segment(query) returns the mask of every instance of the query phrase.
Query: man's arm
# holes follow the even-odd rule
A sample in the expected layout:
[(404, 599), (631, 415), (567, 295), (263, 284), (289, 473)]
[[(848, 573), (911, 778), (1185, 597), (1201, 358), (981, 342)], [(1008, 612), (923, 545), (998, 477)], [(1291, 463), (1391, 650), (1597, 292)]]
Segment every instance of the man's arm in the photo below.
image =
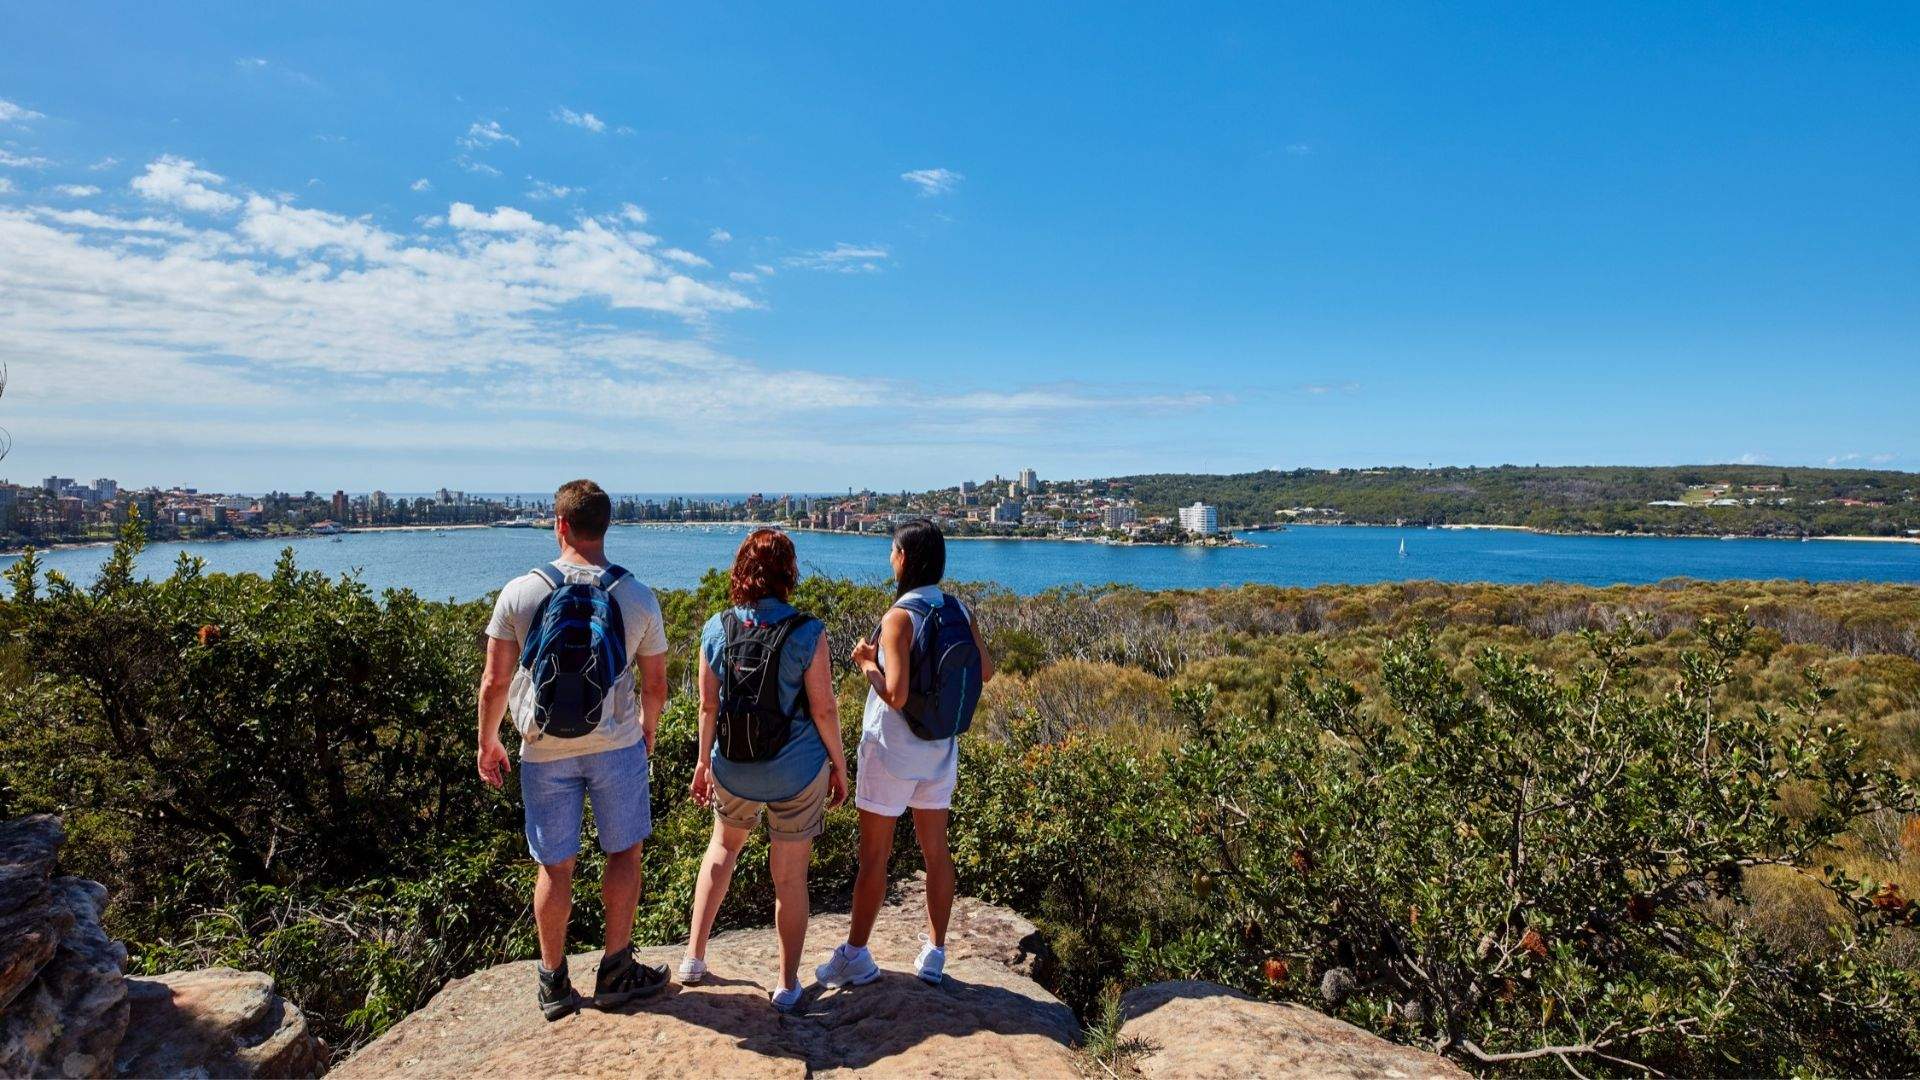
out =
[(513, 641), (489, 636), (484, 669), (478, 691), (478, 707), (477, 771), (484, 782), (496, 788), (503, 786), (505, 775), (511, 768), (510, 759), (499, 735), (500, 724), (506, 710), (509, 688), (519, 652), (519, 646)]
[(657, 725), (662, 712), (669, 688), (667, 672), (666, 653), (663, 651), (649, 656), (641, 656), (637, 658), (640, 674), (643, 720), (643, 737), (649, 756), (653, 750)]

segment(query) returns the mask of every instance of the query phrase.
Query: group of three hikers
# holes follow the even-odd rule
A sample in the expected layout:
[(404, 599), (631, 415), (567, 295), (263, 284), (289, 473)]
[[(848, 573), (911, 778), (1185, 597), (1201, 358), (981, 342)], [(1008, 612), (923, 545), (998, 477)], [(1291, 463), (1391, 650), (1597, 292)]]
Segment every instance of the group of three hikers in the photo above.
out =
[[(553, 510), (560, 556), (505, 585), (488, 624), (486, 662), (479, 690), (477, 767), (482, 780), (499, 788), (512, 767), (499, 728), (509, 709), (520, 738), (520, 782), (528, 847), (539, 868), (533, 903), (540, 950), (538, 1000), (548, 1021), (569, 1015), (584, 1003), (568, 978), (566, 942), (572, 879), (588, 799), (607, 860), (602, 882), (607, 937), (592, 1001), (604, 1007), (660, 992), (669, 972), (634, 960), (631, 937), (640, 892), (642, 843), (651, 833), (648, 764), (668, 686), (663, 618), (654, 593), (604, 554), (612, 502), (593, 481), (576, 480), (558, 489)], [(730, 606), (709, 619), (701, 634), (699, 662), (699, 751), (689, 794), (714, 812), (713, 831), (695, 888), (687, 950), (677, 974), (684, 985), (703, 981), (708, 936), (746, 839), (766, 812), (780, 964), (772, 1006), (790, 1011), (803, 997), (797, 972), (809, 914), (807, 879), (811, 842), (824, 832), (826, 811), (847, 800), (848, 782), (825, 626), (790, 605), (799, 574), (792, 540), (775, 529), (758, 529), (742, 542), (730, 574)], [(896, 821), (910, 809), (926, 868), (927, 935), (915, 965), (919, 978), (939, 983), (955, 878), (947, 843), (947, 815), (957, 776), (957, 742), (993, 669), (965, 605), (938, 588), (945, 565), (944, 538), (933, 523), (918, 519), (894, 531), (891, 562), (898, 595), (873, 636), (854, 645), (849, 656), (869, 684), (853, 796), (859, 815), (859, 862), (848, 937), (815, 972), (823, 987), (861, 985), (881, 975), (866, 945), (884, 895)]]

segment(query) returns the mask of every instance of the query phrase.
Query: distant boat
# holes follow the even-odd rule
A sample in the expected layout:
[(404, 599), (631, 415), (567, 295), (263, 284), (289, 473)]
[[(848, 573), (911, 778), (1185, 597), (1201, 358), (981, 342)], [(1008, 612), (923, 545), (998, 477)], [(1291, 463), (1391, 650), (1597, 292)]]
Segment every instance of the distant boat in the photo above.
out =
[(1401, 538), (1399, 548), (1399, 557), (1404, 558), (1408, 557), (1408, 553), (1406, 547), (1404, 538)]

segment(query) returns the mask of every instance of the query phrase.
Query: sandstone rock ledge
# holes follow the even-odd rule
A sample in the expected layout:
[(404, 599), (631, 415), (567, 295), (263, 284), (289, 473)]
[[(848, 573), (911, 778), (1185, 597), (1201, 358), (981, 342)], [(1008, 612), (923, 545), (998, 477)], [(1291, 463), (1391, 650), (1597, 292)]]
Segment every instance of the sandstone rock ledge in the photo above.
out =
[(1122, 1039), (1136, 1040), (1140, 1051), (1133, 1064), (1143, 1076), (1157, 1080), (1233, 1080), (1250, 1077), (1274, 1080), (1321, 1078), (1464, 1078), (1469, 1075), (1443, 1057), (1386, 1041), (1365, 1030), (1298, 1005), (1259, 1002), (1231, 989), (1207, 982), (1177, 981), (1153, 984), (1127, 993), (1121, 1000)]
[[(777, 941), (770, 929), (728, 932), (709, 942), (707, 983), (694, 987), (671, 986), (659, 997), (605, 1012), (591, 1009), (549, 1025), (534, 1005), (535, 961), (504, 964), (449, 983), (430, 1003), (333, 1070), (336, 1077), (439, 1076), (803, 1077), (854, 1074), (933, 1077), (1077, 1077), (1073, 1043), (1079, 1028), (1071, 1012), (1028, 975), (1038, 953), (1035, 927), (1005, 909), (963, 898), (956, 903), (949, 931), (947, 977), (940, 987), (927, 986), (910, 973), (919, 945), (924, 907), (917, 885), (910, 885), (880, 913), (871, 946), (885, 973), (877, 983), (834, 991), (811, 988), (797, 1012), (781, 1017), (766, 1001), (777, 966)], [(810, 921), (801, 980), (811, 984), (812, 966), (846, 936), (847, 916), (823, 913)], [(575, 955), (570, 964), (574, 985), (590, 990), (599, 956)], [(640, 950), (644, 962), (676, 966), (684, 950), (679, 945)]]
[(193, 1077), (312, 1076), (324, 1069), (326, 1046), (308, 1033), (303, 1015), (273, 992), (271, 978), (259, 973), (214, 969), (132, 980), (125, 977), (126, 949), (107, 935), (100, 922), (107, 900), (105, 888), (94, 882), (52, 874), (64, 833), (57, 818), (40, 815), (0, 823), (0, 1077)]

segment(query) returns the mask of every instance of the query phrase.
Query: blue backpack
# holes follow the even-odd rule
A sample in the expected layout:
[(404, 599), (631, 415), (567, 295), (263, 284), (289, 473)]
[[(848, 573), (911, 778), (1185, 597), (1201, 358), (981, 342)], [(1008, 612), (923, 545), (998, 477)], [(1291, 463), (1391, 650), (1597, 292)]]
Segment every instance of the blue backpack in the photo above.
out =
[(933, 604), (920, 597), (908, 596), (897, 603), (920, 617), (912, 640), (908, 699), (902, 713), (916, 737), (934, 741), (958, 736), (969, 729), (981, 692), (982, 659), (969, 617), (959, 603), (943, 592), (941, 604)]
[(628, 571), (609, 565), (593, 582), (567, 582), (563, 573), (550, 564), (533, 569), (553, 587), (534, 612), (533, 628), (524, 643), (514, 681), (515, 722), (523, 737), (531, 741), (545, 735), (565, 739), (589, 735), (609, 718), (618, 685), (630, 676), (623, 616), (610, 590)]

